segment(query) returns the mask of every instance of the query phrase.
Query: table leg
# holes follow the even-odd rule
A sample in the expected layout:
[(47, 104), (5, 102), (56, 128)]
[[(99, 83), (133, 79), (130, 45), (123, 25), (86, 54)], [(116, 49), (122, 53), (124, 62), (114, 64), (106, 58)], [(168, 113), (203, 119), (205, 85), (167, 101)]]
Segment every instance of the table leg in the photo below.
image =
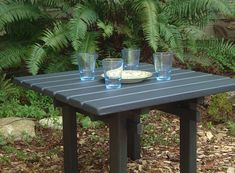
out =
[(77, 135), (76, 116), (76, 111), (71, 107), (67, 106), (63, 106), (62, 108), (63, 118), (63, 137), (64, 155), (64, 172), (67, 173), (76, 173), (80, 172), (78, 170), (77, 151)]
[(127, 134), (126, 123), (127, 119), (125, 115), (122, 116), (121, 114), (116, 114), (112, 116), (109, 121), (110, 145), (110, 172), (113, 173), (127, 173)]
[(189, 114), (184, 114), (181, 116), (180, 117), (180, 173), (196, 173), (197, 168), (196, 165), (196, 139), (197, 129), (196, 125), (197, 125), (198, 114), (196, 110), (193, 110), (189, 111), (190, 112), (190, 116)]
[(140, 142), (141, 130), (142, 132), (140, 120), (140, 115), (136, 115), (134, 116), (130, 116), (127, 121), (127, 148), (128, 156), (131, 160), (135, 160), (140, 159), (140, 153), (141, 149)]

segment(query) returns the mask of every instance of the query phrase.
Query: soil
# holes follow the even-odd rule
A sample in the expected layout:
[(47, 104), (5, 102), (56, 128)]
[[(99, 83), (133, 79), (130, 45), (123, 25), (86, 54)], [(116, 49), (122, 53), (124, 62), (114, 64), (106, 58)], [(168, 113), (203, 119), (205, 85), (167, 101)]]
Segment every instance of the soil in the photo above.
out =
[[(142, 142), (141, 159), (134, 161), (128, 160), (128, 173), (175, 173), (179, 172), (179, 120), (176, 116), (167, 114), (155, 110), (151, 110), (148, 115), (143, 115), (142, 122), (144, 127), (142, 137)], [(63, 158), (62, 131), (44, 128), (37, 126), (36, 131), (37, 137), (32, 139), (26, 137), (24, 141), (18, 141), (14, 142), (11, 140), (0, 140), (0, 172), (5, 173), (56, 173), (63, 172)], [(198, 173), (235, 173), (235, 138), (227, 135), (228, 130), (222, 125), (212, 125), (208, 126), (204, 120), (198, 124), (197, 161)], [(109, 134), (107, 126), (102, 124), (97, 127), (85, 128), (78, 128), (77, 136), (79, 152), (78, 150), (79, 165), (81, 169), (81, 173), (109, 173), (109, 149), (108, 144)]]

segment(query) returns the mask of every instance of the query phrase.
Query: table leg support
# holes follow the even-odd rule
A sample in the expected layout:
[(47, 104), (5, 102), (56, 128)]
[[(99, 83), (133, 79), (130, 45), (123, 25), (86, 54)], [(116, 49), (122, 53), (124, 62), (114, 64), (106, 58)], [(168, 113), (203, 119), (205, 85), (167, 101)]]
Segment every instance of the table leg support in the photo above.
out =
[(196, 158), (197, 156), (196, 151), (196, 147), (197, 127), (197, 122), (199, 115), (197, 111), (195, 110), (191, 110), (186, 112), (190, 112), (190, 116), (189, 114), (184, 114), (181, 116), (180, 117), (180, 173), (196, 173), (197, 168), (196, 163)]
[(126, 118), (125, 114), (123, 117), (121, 114), (116, 114), (109, 120), (110, 140), (110, 173), (127, 173), (127, 139)]
[(127, 148), (128, 156), (131, 160), (135, 160), (140, 159), (140, 154), (141, 150), (140, 141), (141, 133), (142, 129), (140, 121), (140, 115), (136, 115), (134, 116), (130, 116), (127, 121)]
[(64, 154), (64, 172), (67, 173), (79, 173), (78, 169), (77, 150), (77, 135), (76, 116), (76, 111), (71, 107), (67, 106), (63, 106), (62, 108), (63, 118), (63, 136)]

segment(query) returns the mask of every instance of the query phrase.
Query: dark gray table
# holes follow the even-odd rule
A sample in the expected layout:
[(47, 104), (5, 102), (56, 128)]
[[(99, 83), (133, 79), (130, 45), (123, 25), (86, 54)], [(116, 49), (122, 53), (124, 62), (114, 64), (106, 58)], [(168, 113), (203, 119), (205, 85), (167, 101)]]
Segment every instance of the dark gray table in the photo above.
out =
[[(141, 109), (149, 107), (157, 106), (157, 108), (166, 112), (172, 113), (180, 117), (180, 173), (196, 173), (196, 124), (199, 118), (196, 106), (203, 96), (205, 96), (226, 91), (235, 90), (235, 79), (193, 71), (174, 68), (172, 72), (172, 80), (159, 82), (153, 77), (143, 82), (132, 84), (124, 84), (121, 89), (111, 90), (106, 90), (102, 78), (99, 76), (102, 72), (101, 68), (97, 70), (97, 75), (96, 80), (84, 82), (80, 80), (78, 71), (72, 71), (59, 73), (22, 77), (18, 77), (14, 80), (21, 85), (39, 92), (54, 98), (56, 105), (62, 107), (63, 117), (63, 131), (64, 153), (64, 169), (66, 173), (74, 173), (79, 172), (77, 157), (77, 142), (76, 111), (89, 116), (94, 120), (101, 120), (109, 124), (110, 132), (110, 173), (123, 173), (127, 172), (127, 156), (134, 160), (140, 158), (140, 115)], [(142, 64), (140, 69), (153, 72), (153, 65), (147, 64)]]

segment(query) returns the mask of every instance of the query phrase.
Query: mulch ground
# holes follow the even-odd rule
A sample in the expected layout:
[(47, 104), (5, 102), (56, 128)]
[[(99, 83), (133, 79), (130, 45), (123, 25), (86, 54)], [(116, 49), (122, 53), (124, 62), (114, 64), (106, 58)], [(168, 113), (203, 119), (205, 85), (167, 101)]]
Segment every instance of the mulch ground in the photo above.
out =
[[(13, 142), (10, 140), (4, 141), (0, 139), (0, 172), (5, 173), (56, 173), (63, 172), (63, 157), (62, 134), (61, 130), (56, 130), (48, 129), (37, 126), (36, 131), (37, 137), (33, 139), (25, 137), (25, 140)], [(179, 172), (179, 121), (177, 117), (153, 110), (147, 115), (143, 116), (142, 121), (143, 127), (141, 159), (134, 161), (128, 160), (128, 172), (133, 173), (175, 173)], [(198, 136), (197, 151), (198, 155), (197, 159), (198, 173), (235, 173), (235, 137), (227, 136), (227, 130), (224, 125), (205, 126), (203, 122), (198, 123)], [(92, 127), (87, 129), (83, 128), (78, 128), (78, 134), (77, 132), (79, 153), (79, 165), (81, 169), (81, 173), (109, 173), (109, 151), (108, 142), (109, 136), (108, 131), (108, 127), (103, 124), (98, 127)]]

